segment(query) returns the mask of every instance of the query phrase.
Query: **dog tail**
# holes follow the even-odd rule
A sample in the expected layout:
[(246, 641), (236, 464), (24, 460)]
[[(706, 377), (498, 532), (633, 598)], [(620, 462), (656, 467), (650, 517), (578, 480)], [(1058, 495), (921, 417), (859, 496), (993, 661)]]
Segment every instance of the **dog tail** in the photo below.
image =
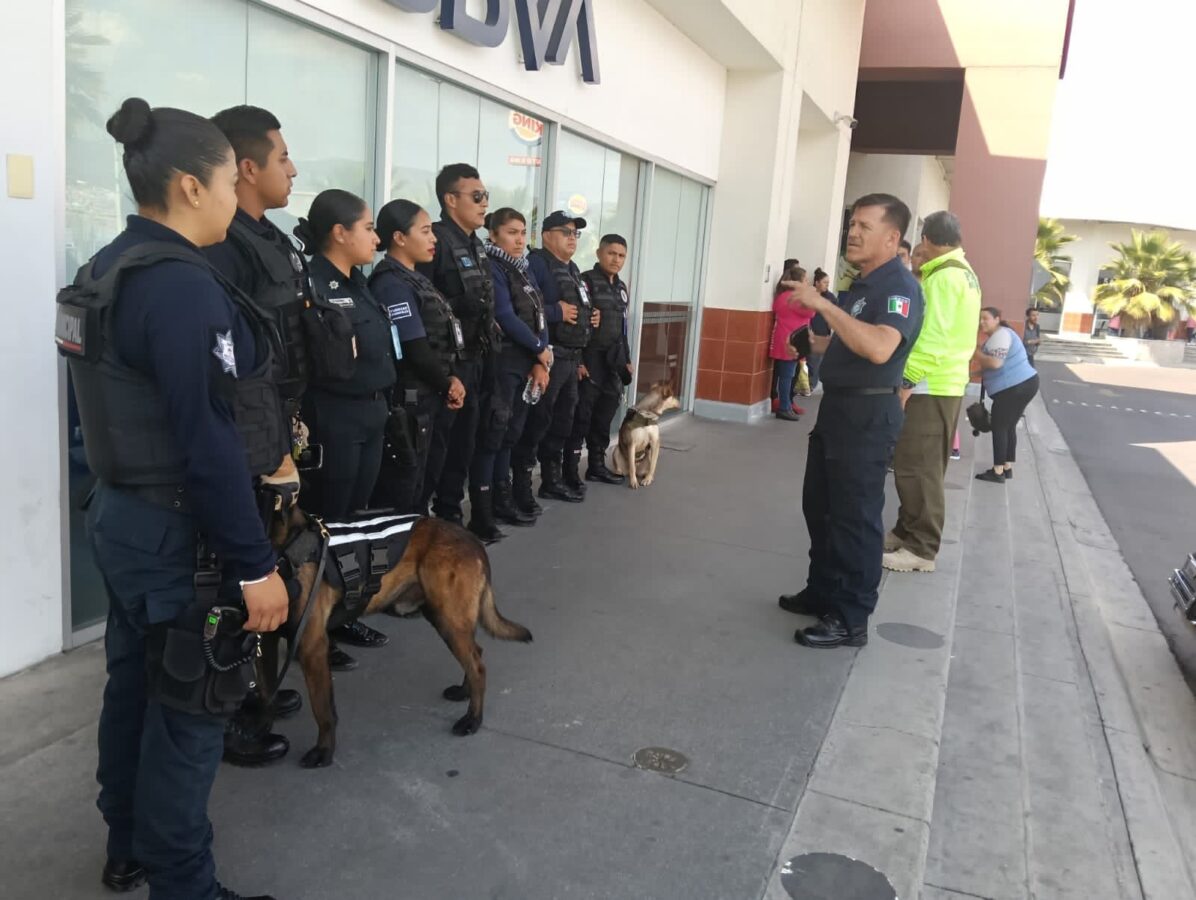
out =
[(527, 628), (504, 618), (499, 612), (495, 604), (493, 589), (488, 582), (481, 591), (479, 616), (481, 625), (493, 637), (504, 640), (526, 642), (532, 642), (533, 636)]

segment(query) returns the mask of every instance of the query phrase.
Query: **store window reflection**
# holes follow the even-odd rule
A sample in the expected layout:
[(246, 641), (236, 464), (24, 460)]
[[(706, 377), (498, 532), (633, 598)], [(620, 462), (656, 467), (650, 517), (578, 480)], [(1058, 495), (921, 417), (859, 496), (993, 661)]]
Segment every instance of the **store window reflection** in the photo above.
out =
[[(620, 233), (633, 244), (633, 238), (639, 182), (640, 161), (636, 158), (619, 152), (566, 131), (562, 131), (557, 158), (557, 181), (553, 209), (564, 209), (587, 220), (587, 226), (580, 236), (575, 261), (583, 270), (594, 266), (599, 241), (602, 235), (608, 233)], [(630, 246), (628, 263), (621, 276), (625, 282), (631, 283), (637, 247)]]
[(542, 216), (542, 184), (543, 122), (523, 112), (491, 100), (404, 65), (396, 65), (391, 198), (401, 197), (421, 204), (435, 216), (440, 212), (434, 189), (435, 176), (444, 165), (461, 161), (476, 166), (490, 194), (490, 209), (509, 206), (526, 214), (533, 232)]
[(683, 405), (687, 405), (685, 368), (700, 285), (701, 257), (709, 189), (699, 183), (658, 167), (654, 172), (649, 220), (646, 231), (646, 248), (642, 283), (643, 307), (636, 387), (642, 393), (655, 381), (667, 379), (681, 396)]

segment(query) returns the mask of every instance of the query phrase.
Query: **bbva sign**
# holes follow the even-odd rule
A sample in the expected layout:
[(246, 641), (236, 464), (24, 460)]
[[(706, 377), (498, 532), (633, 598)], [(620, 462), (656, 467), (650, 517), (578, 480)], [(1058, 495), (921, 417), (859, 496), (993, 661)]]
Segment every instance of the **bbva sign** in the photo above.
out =
[(575, 30), (580, 55), (583, 81), (593, 84), (599, 83), (600, 77), (592, 7), (595, 0), (486, 0), (486, 13), (484, 19), (475, 18), (466, 12), (466, 0), (385, 0), (401, 10), (416, 13), (431, 13), (440, 8), (439, 24), (441, 28), (472, 44), (493, 48), (502, 44), (508, 34), (512, 4), (515, 10), (525, 66), (530, 71), (539, 71), (545, 63), (559, 65), (564, 62)]

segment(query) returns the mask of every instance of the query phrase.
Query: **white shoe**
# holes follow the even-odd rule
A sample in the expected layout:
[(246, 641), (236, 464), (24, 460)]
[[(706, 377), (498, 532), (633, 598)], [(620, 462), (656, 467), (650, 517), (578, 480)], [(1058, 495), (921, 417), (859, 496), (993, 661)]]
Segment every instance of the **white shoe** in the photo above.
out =
[(889, 554), (901, 549), (904, 546), (902, 540), (896, 536), (895, 532), (889, 531), (884, 538), (883, 550), (885, 554)]
[(935, 571), (935, 561), (921, 558), (904, 548), (891, 552), (885, 553), (882, 559), (883, 567), (892, 571), (901, 572), (921, 572), (930, 573)]

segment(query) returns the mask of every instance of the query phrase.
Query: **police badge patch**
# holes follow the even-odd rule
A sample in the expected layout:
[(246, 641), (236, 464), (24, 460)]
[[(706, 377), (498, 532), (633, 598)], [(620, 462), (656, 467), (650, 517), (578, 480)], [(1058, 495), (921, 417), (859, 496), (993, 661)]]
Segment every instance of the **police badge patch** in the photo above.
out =
[(861, 298), (854, 303), (851, 309), (850, 313), (853, 318), (858, 318), (859, 315), (863, 310), (866, 305), (866, 298)]
[(225, 333), (216, 332), (215, 339), (215, 345), (212, 351), (213, 355), (221, 362), (223, 372), (237, 378), (237, 370), (234, 346), (231, 329)]

